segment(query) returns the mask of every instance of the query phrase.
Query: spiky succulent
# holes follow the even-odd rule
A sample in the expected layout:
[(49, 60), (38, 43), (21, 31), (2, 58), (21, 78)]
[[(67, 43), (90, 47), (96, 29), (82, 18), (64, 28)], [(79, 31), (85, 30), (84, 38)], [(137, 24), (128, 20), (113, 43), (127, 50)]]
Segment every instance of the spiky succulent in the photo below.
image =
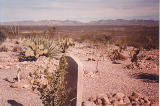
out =
[(39, 38), (37, 37), (33, 38), (31, 38), (25, 42), (25, 43), (20, 56), (20, 59), (24, 61), (25, 60), (35, 60), (40, 56), (45, 55), (43, 56), (51, 57), (57, 55), (60, 50), (59, 51), (58, 47), (55, 42), (51, 41), (51, 40), (40, 37)]
[(60, 53), (64, 53), (71, 47), (75, 45), (72, 40), (73, 39), (69, 38), (63, 37), (56, 40), (54, 39), (48, 38), (44, 36), (31, 36), (33, 37), (29, 37), (29, 39), (25, 42), (24, 47), (22, 53), (21, 51), (20, 59), (24, 61), (25, 60), (35, 60), (40, 56), (44, 55), (48, 57), (57, 57)]
[(58, 41), (62, 50), (62, 53), (65, 53), (67, 49), (69, 49), (71, 47), (75, 46), (75, 45), (71, 38), (64, 38), (66, 37), (59, 39), (59, 41)]

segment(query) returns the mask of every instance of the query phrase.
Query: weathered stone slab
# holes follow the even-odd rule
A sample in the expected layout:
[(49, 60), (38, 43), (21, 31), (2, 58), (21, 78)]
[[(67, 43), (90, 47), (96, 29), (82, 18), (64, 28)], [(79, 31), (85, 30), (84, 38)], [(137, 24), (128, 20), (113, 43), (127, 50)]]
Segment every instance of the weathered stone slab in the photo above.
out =
[(67, 87), (68, 89), (71, 88), (71, 92), (68, 99), (68, 103), (67, 104), (71, 106), (82, 106), (82, 92), (83, 86), (82, 82), (83, 78), (83, 66), (79, 59), (73, 56), (66, 56), (66, 59), (68, 63), (67, 73), (68, 72), (66, 76), (67, 83)]

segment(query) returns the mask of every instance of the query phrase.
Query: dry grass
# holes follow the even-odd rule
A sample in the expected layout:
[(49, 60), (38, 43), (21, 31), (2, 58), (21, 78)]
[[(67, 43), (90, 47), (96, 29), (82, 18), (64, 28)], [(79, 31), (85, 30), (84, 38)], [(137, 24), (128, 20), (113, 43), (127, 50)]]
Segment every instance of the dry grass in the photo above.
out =
[(118, 46), (123, 49), (124, 47), (124, 49), (128, 46), (132, 46), (138, 48), (143, 48), (148, 50), (153, 49), (158, 49), (159, 47), (159, 31), (158, 26), (135, 26), (121, 27), (123, 26), (119, 27), (115, 30), (114, 26), (113, 29), (109, 28), (111, 30), (107, 30), (107, 27), (106, 28), (107, 32), (104, 31), (94, 32), (85, 33), (80, 36), (77, 38), (75, 40), (82, 43), (82, 42), (86, 41), (90, 41), (94, 43), (101, 42), (103, 42), (105, 44), (114, 44)]

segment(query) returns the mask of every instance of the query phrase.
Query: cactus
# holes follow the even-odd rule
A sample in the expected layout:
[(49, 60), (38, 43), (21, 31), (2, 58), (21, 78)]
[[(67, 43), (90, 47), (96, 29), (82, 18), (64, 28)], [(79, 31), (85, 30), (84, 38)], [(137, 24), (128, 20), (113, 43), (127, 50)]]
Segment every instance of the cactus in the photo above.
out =
[(26, 57), (30, 57), (34, 56), (34, 51), (30, 49), (29, 48), (26, 52), (25, 50), (25, 55)]
[(48, 56), (48, 50), (49, 49), (45, 48), (44, 44), (40, 44), (39, 42), (39, 44), (32, 41), (27, 41), (25, 44), (21, 54), (23, 54), (19, 57), (22, 59), (23, 58), (25, 60), (35, 60), (33, 58), (37, 59), (38, 57), (43, 55)]
[(72, 40), (71, 38), (63, 38), (59, 39), (59, 42), (61, 46), (62, 52), (63, 53), (65, 53), (67, 49), (69, 49), (71, 47), (75, 46), (75, 45)]
[(38, 57), (43, 55), (49, 57), (55, 57), (60, 55), (60, 53), (65, 53), (70, 47), (74, 46), (74, 44), (72, 40), (73, 39), (68, 38), (64, 38), (64, 37), (60, 39), (52, 41), (54, 40), (49, 38), (48, 38), (44, 36), (30, 36), (29, 41), (28, 39), (24, 45), (24, 48), (22, 48), (22, 52), (20, 56), (20, 57), (23, 61), (28, 60), (33, 60), (33, 57), (35, 61)]
[(133, 50), (135, 51), (131, 51), (130, 54), (131, 58), (131, 62), (137, 62), (138, 58), (138, 55), (140, 50)]

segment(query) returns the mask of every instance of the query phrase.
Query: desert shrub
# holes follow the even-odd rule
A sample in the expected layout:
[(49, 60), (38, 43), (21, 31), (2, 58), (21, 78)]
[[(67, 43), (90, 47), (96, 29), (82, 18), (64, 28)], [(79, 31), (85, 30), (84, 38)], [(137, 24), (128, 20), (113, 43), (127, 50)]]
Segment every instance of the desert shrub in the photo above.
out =
[(15, 44), (19, 44), (19, 42), (17, 41), (15, 41)]
[(136, 47), (137, 48), (143, 48), (148, 50), (153, 49), (158, 49), (159, 47), (159, 35), (155, 33), (150, 35), (145, 34), (136, 36), (130, 36), (126, 38), (127, 42), (127, 45)]
[(20, 33), (19, 27), (20, 28), (19, 26), (13, 26), (15, 25), (11, 26), (7, 26), (3, 27), (3, 29), (7, 37), (11, 39), (15, 39), (15, 38), (19, 37)]
[(54, 36), (56, 32), (56, 27), (52, 27), (48, 28), (45, 32), (44, 30), (44, 34), (45, 36), (54, 37)]
[[(142, 69), (143, 65), (143, 63), (146, 59), (146, 56), (142, 54), (141, 56), (140, 53), (140, 49), (136, 49), (138, 50), (133, 50), (129, 52), (131, 63), (132, 64), (127, 65), (126, 68), (131, 69), (135, 68)], [(141, 66), (142, 64), (142, 68)]]
[(137, 63), (138, 59), (138, 55), (140, 51), (141, 50), (133, 50), (135, 51), (131, 51), (129, 54), (131, 58), (131, 62), (133, 62)]
[[(39, 73), (35, 72), (33, 73), (34, 81), (33, 86), (33, 90), (37, 89), (39, 92), (41, 97), (39, 98), (41, 99), (43, 104), (46, 106), (64, 106), (68, 97), (69, 93), (69, 90), (66, 89), (65, 86), (67, 83), (65, 80), (65, 75), (68, 73), (64, 70), (66, 70), (68, 64), (66, 60), (65, 55), (64, 55), (60, 58), (59, 65), (56, 70), (52, 71), (54, 72), (49, 72), (48, 69), (45, 69), (44, 72)], [(41, 81), (42, 79), (45, 80), (46, 83), (41, 83), (44, 81)]]
[(8, 52), (8, 48), (6, 46), (2, 46), (1, 48), (0, 46), (0, 52)]
[(112, 35), (106, 35), (105, 38), (106, 41), (109, 42), (112, 40)]
[(120, 47), (121, 48), (126, 48), (128, 46), (132, 46), (136, 48), (143, 48), (147, 50), (154, 49), (158, 49), (159, 47), (159, 36), (157, 35), (149, 35), (151, 36), (147, 35), (137, 35), (133, 36), (126, 36), (122, 38), (121, 37), (117, 38), (113, 38), (113, 41), (115, 45)]
[(120, 50), (116, 49), (117, 50), (113, 50), (111, 54), (110, 52), (110, 56), (109, 56), (112, 61), (121, 60), (126, 60), (127, 58), (123, 55), (122, 54)]
[(22, 48), (18, 46), (14, 46), (16, 47), (13, 47), (12, 51), (15, 52), (19, 52), (19, 54), (22, 50)]
[(0, 30), (0, 45), (3, 41), (4, 42), (5, 39), (7, 38), (4, 31), (2, 30)]
[(20, 30), (21, 30), (21, 26), (11, 25), (8, 26), (8, 25), (4, 26), (0, 26), (0, 33), (2, 31), (5, 35), (7, 38), (12, 39), (16, 39), (20, 37), (23, 37), (23, 35)]
[(12, 36), (13, 37), (19, 36), (19, 26), (11, 26), (9, 27), (10, 31), (9, 29), (10, 32), (9, 32)]
[(59, 38), (58, 44), (59, 43), (61, 50), (62, 53), (64, 53), (70, 48), (74, 46), (75, 46), (75, 45), (72, 39), (71, 38), (61, 37), (63, 38)]
[(77, 41), (81, 43), (85, 41), (87, 41), (93, 43), (112, 43), (112, 34), (108, 33), (107, 34), (105, 33), (100, 33), (96, 32), (98, 33), (94, 32), (95, 33), (91, 32), (87, 32), (89, 33), (86, 33), (82, 35), (78, 36), (80, 37), (74, 38), (76, 42)]
[(91, 33), (86, 33), (84, 34), (79, 36), (79, 37), (73, 39), (76, 41), (81, 43), (87, 40), (89, 40), (93, 39), (93, 38)]

